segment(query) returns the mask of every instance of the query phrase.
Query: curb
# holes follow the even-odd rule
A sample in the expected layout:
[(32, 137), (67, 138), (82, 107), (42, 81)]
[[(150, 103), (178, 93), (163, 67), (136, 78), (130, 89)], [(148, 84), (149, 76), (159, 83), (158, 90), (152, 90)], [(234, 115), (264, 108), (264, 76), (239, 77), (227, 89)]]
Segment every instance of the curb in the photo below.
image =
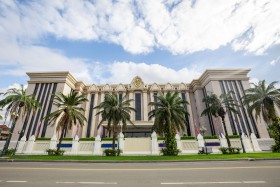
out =
[(220, 159), (206, 160), (200, 159), (202, 160), (154, 160), (150, 161), (146, 160), (111, 160), (113, 161), (108, 160), (104, 161), (105, 160), (34, 160), (16, 159), (0, 159), (0, 162), (46, 162), (65, 163), (157, 163), (176, 162), (204, 162), (227, 161), (256, 161), (275, 160), (280, 160), (280, 158), (242, 158), (240, 159)]

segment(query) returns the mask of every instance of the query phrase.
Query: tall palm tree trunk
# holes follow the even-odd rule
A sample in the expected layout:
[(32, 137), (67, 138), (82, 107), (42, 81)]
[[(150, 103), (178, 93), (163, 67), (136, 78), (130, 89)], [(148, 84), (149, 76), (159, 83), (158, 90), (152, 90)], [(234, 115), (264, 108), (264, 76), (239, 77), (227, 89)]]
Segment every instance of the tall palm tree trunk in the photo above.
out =
[(220, 117), (222, 118), (222, 122), (224, 127), (226, 138), (229, 149), (231, 146), (231, 145), (228, 135), (227, 129), (225, 123), (225, 116)]
[(65, 130), (66, 132), (67, 123), (65, 123), (63, 127), (62, 131), (60, 135), (59, 142), (57, 148), (57, 152), (60, 150), (62, 141), (64, 136)]
[(112, 149), (115, 150), (115, 143), (116, 135), (115, 128), (115, 124), (113, 127), (113, 136)]

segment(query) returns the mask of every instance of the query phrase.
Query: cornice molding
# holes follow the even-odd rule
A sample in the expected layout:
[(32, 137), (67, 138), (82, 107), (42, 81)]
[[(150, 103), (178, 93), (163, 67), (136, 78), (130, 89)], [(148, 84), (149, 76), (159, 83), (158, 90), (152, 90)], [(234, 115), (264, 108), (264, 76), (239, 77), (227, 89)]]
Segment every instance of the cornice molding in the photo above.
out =
[[(29, 79), (28, 83), (65, 83), (71, 88), (75, 90), (76, 88), (76, 86), (75, 86), (78, 81), (76, 80), (72, 74), (66, 71), (62, 71), (64, 72), (29, 72), (25, 73), (29, 76), (30, 80)], [(80, 82), (82, 86), (84, 83)]]
[[(66, 71), (56, 72), (28, 72), (27, 74), (30, 78), (29, 83), (65, 83), (73, 89), (76, 90), (87, 93), (90, 92), (118, 91), (128, 91), (147, 90), (149, 92), (155, 91), (166, 91), (167, 86), (173, 89), (177, 88), (178, 91), (184, 91), (184, 90), (193, 92), (198, 89), (202, 89), (205, 86), (211, 81), (228, 80), (242, 80), (249, 81), (248, 73), (250, 72), (250, 69), (207, 69), (199, 78), (194, 80), (190, 83), (172, 83), (161, 84), (155, 83), (149, 84), (145, 84), (139, 76), (135, 77), (130, 84), (109, 84), (104, 84), (96, 85), (94, 90), (90, 90), (91, 85), (85, 85), (82, 81), (78, 81), (74, 78), (72, 74)], [(137, 89), (134, 85), (134, 81), (138, 78), (141, 82), (141, 86)], [(120, 86), (124, 87), (120, 90), (119, 90)], [(163, 90), (160, 88), (164, 88)]]
[(250, 71), (250, 69), (208, 69), (199, 77), (201, 78), (193, 80), (190, 84), (190, 87), (193, 92), (198, 89), (200, 89), (207, 85), (210, 81), (229, 80), (244, 80), (248, 81), (249, 79), (248, 74)]

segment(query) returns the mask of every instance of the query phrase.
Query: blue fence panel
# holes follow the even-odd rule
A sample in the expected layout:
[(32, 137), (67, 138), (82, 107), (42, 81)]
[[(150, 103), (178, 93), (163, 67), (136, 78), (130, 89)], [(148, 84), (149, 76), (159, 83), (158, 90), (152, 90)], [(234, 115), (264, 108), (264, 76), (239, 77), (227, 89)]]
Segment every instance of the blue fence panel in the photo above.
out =
[[(67, 148), (72, 147), (72, 144), (61, 144), (60, 147), (63, 148)], [(58, 146), (60, 144), (57, 144), (57, 148)]]
[[(112, 148), (113, 146), (113, 144), (103, 144), (102, 143), (101, 148)], [(117, 144), (115, 144), (115, 147), (117, 147)]]
[(220, 146), (220, 142), (207, 142), (206, 141), (205, 146)]
[(160, 143), (158, 144), (160, 148), (166, 147), (165, 144), (166, 143)]

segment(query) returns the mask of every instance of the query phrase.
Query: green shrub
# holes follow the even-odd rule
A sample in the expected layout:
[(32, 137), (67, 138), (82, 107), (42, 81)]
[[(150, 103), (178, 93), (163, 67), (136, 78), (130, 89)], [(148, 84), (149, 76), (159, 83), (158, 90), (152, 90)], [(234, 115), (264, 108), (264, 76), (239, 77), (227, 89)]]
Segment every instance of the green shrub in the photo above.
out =
[(241, 148), (235, 147), (228, 148), (226, 147), (220, 147), (219, 149), (222, 153), (223, 154), (240, 154), (240, 152)]
[(95, 141), (95, 138), (80, 138), (79, 141)]
[(177, 156), (179, 154), (180, 150), (178, 149), (173, 150), (175, 149), (173, 149), (163, 148), (159, 151), (164, 155), (162, 156)]
[(158, 137), (157, 140), (164, 140), (164, 137)]
[(61, 148), (58, 152), (56, 149), (47, 149), (46, 152), (47, 152), (49, 156), (62, 156), (64, 154), (65, 150), (61, 150)]
[[(101, 142), (102, 141), (112, 141), (114, 139), (112, 138), (102, 138)], [(115, 138), (116, 142), (118, 139), (119, 138)]]
[(205, 136), (202, 138), (207, 139), (219, 139), (218, 136), (214, 135), (216, 136)]
[(229, 139), (236, 139), (240, 138), (240, 135), (229, 135), (229, 137), (228, 135)]
[(191, 136), (183, 136), (182, 135), (181, 140), (192, 140), (197, 139), (195, 137)]
[(228, 148), (224, 147), (220, 147), (219, 149), (222, 153), (223, 154), (227, 154)]
[(275, 145), (272, 145), (272, 152), (280, 152), (280, 117), (274, 119), (273, 120), (272, 124), (268, 126), (268, 129), (271, 136), (275, 141)]
[(276, 144), (271, 146), (272, 152), (279, 153), (280, 153), (280, 144)]
[(11, 148), (12, 149), (7, 149), (5, 155), (10, 156), (11, 156), (15, 153), (15, 149)]
[(119, 156), (120, 154), (121, 152), (122, 154), (122, 150), (120, 149), (114, 149), (116, 150), (110, 149), (106, 149), (102, 152), (107, 156)]
[(50, 141), (52, 139), (50, 138), (37, 138), (36, 141)]

